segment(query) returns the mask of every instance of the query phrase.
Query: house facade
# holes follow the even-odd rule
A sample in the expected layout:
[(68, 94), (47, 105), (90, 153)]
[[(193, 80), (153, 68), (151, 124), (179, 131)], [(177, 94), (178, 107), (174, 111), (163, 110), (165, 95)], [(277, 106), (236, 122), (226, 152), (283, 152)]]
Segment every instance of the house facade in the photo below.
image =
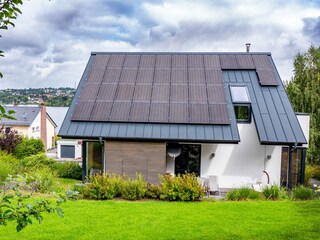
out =
[(302, 182), (304, 177), (305, 155), (308, 133), (308, 115), (300, 115), (298, 119), (292, 108), (270, 53), (92, 53), (82, 77), (72, 103), (63, 122), (59, 134), (65, 141), (75, 139), (82, 142), (83, 176), (100, 171), (111, 172), (135, 176), (136, 172), (141, 172), (150, 183), (159, 181), (158, 174), (182, 174), (186, 172), (193, 172), (201, 177), (218, 176), (221, 188), (230, 188), (243, 185), (261, 183), (281, 184), (290, 187)]
[(57, 126), (56, 124), (48, 114), (46, 111), (46, 105), (32, 106), (22, 105), (20, 106), (6, 106), (6, 109), (15, 111), (14, 117), (16, 118), (15, 120), (5, 119), (1, 119), (1, 125), (4, 128), (8, 128), (19, 131), (17, 132), (29, 138), (40, 138), (44, 144), (46, 150), (54, 147), (55, 143), (55, 129)]

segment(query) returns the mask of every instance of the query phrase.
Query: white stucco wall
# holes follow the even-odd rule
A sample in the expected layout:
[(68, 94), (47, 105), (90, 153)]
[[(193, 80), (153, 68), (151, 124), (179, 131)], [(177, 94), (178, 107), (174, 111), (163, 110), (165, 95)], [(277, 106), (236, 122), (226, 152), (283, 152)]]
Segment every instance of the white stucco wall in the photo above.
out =
[(40, 128), (41, 116), (41, 112), (39, 112), (39, 113), (34, 120), (28, 129), (28, 135), (26, 135), (30, 138), (40, 138)]
[[(242, 186), (259, 182), (267, 183), (267, 176), (263, 171), (268, 172), (271, 184), (280, 184), (281, 156), (281, 146), (270, 146), (260, 145), (258, 138), (256, 129), (253, 120), (250, 124), (238, 124), (238, 126), (241, 142), (238, 144), (202, 144), (201, 163), (201, 177), (207, 177), (210, 175), (218, 175), (220, 188), (230, 188)], [(216, 155), (210, 160), (210, 156), (213, 152)], [(268, 155), (270, 155), (271, 159), (267, 159)]]
[(57, 153), (58, 159), (61, 159), (61, 145), (64, 145), (75, 146), (75, 159), (78, 159), (82, 157), (82, 142), (81, 140), (71, 139), (61, 139), (57, 141)]
[[(306, 114), (296, 114), (297, 118), (299, 122), (305, 137), (308, 142), (309, 142), (309, 138), (310, 122), (310, 115)], [(308, 148), (308, 144), (305, 144), (302, 146)]]

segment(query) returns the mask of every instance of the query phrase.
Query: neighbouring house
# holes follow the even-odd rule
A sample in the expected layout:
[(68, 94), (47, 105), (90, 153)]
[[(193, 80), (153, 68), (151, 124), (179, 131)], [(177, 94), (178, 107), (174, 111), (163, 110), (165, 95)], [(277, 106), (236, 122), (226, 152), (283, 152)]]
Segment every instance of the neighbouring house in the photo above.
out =
[(292, 108), (270, 53), (133, 53), (98, 53), (92, 53), (85, 69), (74, 98), (58, 134), (65, 140), (76, 140), (82, 142), (83, 176), (100, 171), (111, 172), (133, 176), (138, 172), (143, 174), (150, 183), (159, 181), (158, 174), (175, 174), (193, 172), (202, 177), (214, 175), (219, 177), (220, 188), (230, 188), (242, 185), (260, 183), (280, 184), (290, 187), (303, 182), (304, 177), (305, 159), (309, 126), (309, 115), (299, 115), (298, 119)]
[(44, 105), (35, 106), (21, 105), (16, 105), (14, 106), (6, 106), (6, 110), (14, 110), (15, 112), (14, 116), (17, 120), (4, 119), (0, 120), (0, 124), (4, 129), (9, 128), (13, 130), (17, 130), (21, 134), (27, 137), (32, 138), (40, 138), (44, 144), (46, 150), (54, 147), (55, 143), (54, 139), (55, 133), (56, 124), (49, 115), (46, 111), (46, 106)]

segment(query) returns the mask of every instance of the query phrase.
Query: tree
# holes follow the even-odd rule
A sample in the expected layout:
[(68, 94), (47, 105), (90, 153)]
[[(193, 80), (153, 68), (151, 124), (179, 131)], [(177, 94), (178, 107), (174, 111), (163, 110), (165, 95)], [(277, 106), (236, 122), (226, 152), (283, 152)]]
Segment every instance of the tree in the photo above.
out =
[(296, 112), (303, 112), (310, 113), (310, 138), (309, 147), (307, 151), (307, 162), (314, 164), (320, 164), (320, 47), (316, 47), (311, 45), (306, 53), (298, 53), (293, 60), (294, 70), (294, 77), (289, 81), (285, 83), (287, 92), (292, 105)]
[[(13, 20), (17, 18), (18, 14), (22, 14), (18, 6), (23, 4), (22, 0), (3, 0), (1, 1), (0, 2), (0, 30), (7, 30), (10, 25), (14, 27), (15, 26), (13, 22)], [(6, 110), (4, 106), (0, 105), (0, 120), (3, 118), (16, 119), (11, 115), (15, 114), (13, 110), (6, 112)], [(0, 57), (4, 57), (4, 53), (1, 49), (0, 52)], [(0, 79), (1, 77), (2, 79), (3, 75), (0, 71)], [(1, 34), (0, 37), (2, 37)]]

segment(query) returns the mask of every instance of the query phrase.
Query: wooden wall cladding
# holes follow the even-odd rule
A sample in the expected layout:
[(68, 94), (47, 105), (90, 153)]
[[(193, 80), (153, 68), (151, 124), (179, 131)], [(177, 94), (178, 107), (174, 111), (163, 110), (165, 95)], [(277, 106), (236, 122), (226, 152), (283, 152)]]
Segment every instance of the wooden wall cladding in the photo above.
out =
[(128, 175), (130, 177), (135, 177), (137, 172), (142, 174), (148, 182), (153, 183), (158, 183), (159, 181), (158, 174), (165, 175), (166, 165), (166, 144), (164, 143), (131, 142), (107, 141), (105, 147), (105, 161), (106, 171), (111, 173), (124, 174)]

